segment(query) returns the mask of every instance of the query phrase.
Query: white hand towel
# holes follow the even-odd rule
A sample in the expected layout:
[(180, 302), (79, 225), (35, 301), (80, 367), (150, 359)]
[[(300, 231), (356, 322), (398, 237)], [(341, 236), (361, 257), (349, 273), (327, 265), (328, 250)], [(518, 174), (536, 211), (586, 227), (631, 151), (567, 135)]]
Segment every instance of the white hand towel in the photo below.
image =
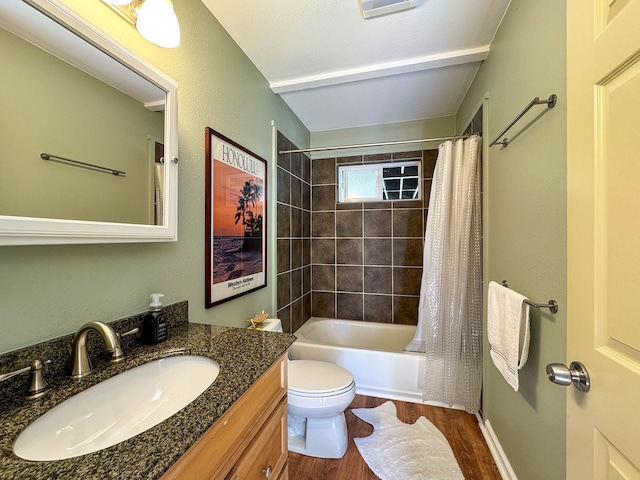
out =
[(529, 313), (529, 305), (525, 303), (526, 297), (493, 281), (488, 286), (488, 321), (487, 326), (490, 349), (490, 355), (495, 365), (515, 391), (518, 391), (519, 385), (518, 370), (524, 366), (527, 360), (530, 340)]

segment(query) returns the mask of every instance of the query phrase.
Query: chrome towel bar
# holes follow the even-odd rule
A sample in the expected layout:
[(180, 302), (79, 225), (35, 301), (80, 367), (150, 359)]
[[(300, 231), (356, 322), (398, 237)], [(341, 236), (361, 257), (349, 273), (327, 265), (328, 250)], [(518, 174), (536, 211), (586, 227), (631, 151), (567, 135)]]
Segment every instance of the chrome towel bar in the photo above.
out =
[(539, 97), (535, 97), (508, 125), (502, 130), (490, 144), (489, 146), (493, 146), (497, 144), (500, 144), (507, 148), (509, 141), (506, 137), (501, 141), (499, 141), (500, 137), (503, 135), (516, 123), (535, 105), (545, 104), (551, 109), (556, 105), (557, 99), (557, 94), (553, 94), (546, 100), (540, 100)]
[[(532, 302), (529, 300), (523, 300), (530, 306), (538, 309), (547, 308), (554, 314), (558, 312), (558, 304), (554, 299), (549, 300), (547, 304), (540, 304)], [(508, 281), (503, 279), (502, 284), (504, 287), (508, 287)]]
[(77, 164), (82, 166), (100, 170), (105, 171), (111, 173), (115, 176), (124, 176), (126, 172), (106, 167), (100, 166), (67, 158), (51, 154), (45, 153), (40, 154), (41, 159), (46, 160), (50, 160), (50, 159), (63, 161), (65, 162), (69, 162), (73, 164)]

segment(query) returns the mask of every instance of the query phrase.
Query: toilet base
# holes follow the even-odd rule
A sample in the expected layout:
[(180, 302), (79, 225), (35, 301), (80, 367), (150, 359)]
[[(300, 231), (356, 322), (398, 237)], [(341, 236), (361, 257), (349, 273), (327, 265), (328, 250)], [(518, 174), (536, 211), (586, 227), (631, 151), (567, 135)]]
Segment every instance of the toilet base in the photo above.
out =
[(314, 457), (337, 459), (342, 458), (346, 452), (348, 444), (348, 439), (346, 423), (344, 412), (336, 415), (318, 418), (304, 418), (288, 416), (289, 425), (288, 430), (288, 450), (292, 452)]

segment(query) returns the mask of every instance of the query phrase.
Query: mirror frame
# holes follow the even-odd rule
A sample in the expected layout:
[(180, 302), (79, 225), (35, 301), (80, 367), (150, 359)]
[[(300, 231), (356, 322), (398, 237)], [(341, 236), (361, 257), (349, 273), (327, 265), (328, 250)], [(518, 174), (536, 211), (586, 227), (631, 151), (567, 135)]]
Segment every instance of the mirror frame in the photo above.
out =
[(19, 245), (78, 244), (165, 242), (177, 241), (178, 171), (177, 83), (171, 78), (110, 36), (100, 30), (83, 17), (59, 0), (21, 0), (77, 35), (82, 39), (127, 67), (166, 92), (165, 117), (164, 121), (165, 175), (164, 218), (163, 226), (25, 217), (0, 215), (0, 246)]

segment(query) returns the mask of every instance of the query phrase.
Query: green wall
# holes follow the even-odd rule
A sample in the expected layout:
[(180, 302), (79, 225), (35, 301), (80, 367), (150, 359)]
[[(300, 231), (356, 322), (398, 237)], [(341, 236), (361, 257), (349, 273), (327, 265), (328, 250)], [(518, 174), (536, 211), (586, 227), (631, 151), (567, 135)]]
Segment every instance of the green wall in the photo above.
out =
[[(520, 390), (514, 393), (491, 362), (486, 343), (484, 358), (483, 416), (491, 425), (519, 480), (538, 479), (565, 479), (565, 438), (566, 390), (546, 380), (545, 367), (548, 362), (565, 362), (566, 348), (566, 107), (565, 3), (553, 0), (527, 1), (513, 0), (491, 47), (491, 53), (482, 66), (458, 113), (456, 123), (463, 128), (485, 98), (484, 197), (484, 266), (485, 300), (488, 281), (508, 280), (511, 287), (536, 302), (544, 303), (553, 298), (559, 302), (559, 313), (551, 316), (547, 310), (531, 310), (531, 344), (528, 362), (520, 372)], [(535, 96), (546, 99), (552, 92), (558, 95), (557, 107), (536, 106), (506, 134), (513, 141), (507, 148), (486, 146)]]
[[(453, 135), (455, 131), (455, 116), (448, 116), (422, 120), (344, 129), (315, 132), (311, 132), (311, 147), (319, 147), (373, 143), (425, 139)], [(440, 142), (421, 143), (397, 145), (333, 151), (317, 152), (312, 153), (312, 158), (330, 158), (338, 156), (357, 155), (379, 153), (402, 152), (410, 150), (420, 150), (436, 148)]]
[[(245, 320), (262, 309), (273, 313), (275, 306), (275, 182), (271, 122), (275, 121), (293, 142), (303, 147), (309, 145), (309, 132), (280, 98), (271, 92), (264, 78), (199, 0), (179, 0), (174, 5), (181, 26), (182, 42), (178, 48), (169, 50), (152, 45), (99, 1), (67, 0), (68, 4), (94, 23), (175, 79), (179, 85), (179, 203), (178, 242), (155, 244), (1, 247), (0, 255), (0, 353), (73, 332), (87, 320), (109, 321), (146, 311), (150, 292), (165, 293), (165, 304), (188, 299), (190, 321), (195, 322), (242, 326)], [(268, 287), (211, 309), (204, 309), (204, 157), (205, 129), (208, 125), (269, 161), (268, 260), (269, 278)]]

